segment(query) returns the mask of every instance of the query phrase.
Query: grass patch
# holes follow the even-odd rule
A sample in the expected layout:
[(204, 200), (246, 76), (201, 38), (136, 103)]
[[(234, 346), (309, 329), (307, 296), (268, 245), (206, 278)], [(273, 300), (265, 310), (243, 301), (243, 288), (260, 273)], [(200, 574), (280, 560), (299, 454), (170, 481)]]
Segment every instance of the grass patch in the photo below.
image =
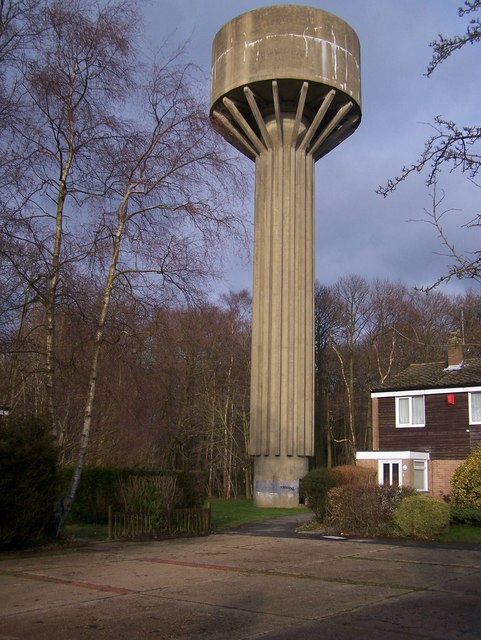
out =
[(452, 543), (481, 543), (481, 527), (473, 526), (462, 524), (452, 524), (446, 532), (435, 539), (438, 541)]
[(262, 508), (253, 506), (251, 499), (215, 499), (211, 500), (212, 514), (212, 528), (216, 531), (236, 527), (246, 523), (265, 520), (286, 515), (304, 514), (309, 512), (306, 507), (290, 508)]
[[(246, 523), (260, 521), (287, 515), (305, 514), (310, 512), (306, 507), (302, 507), (291, 509), (263, 508), (254, 507), (251, 500), (243, 499), (212, 499), (211, 503), (212, 509), (212, 527), (215, 532), (239, 526)], [(481, 544), (481, 527), (453, 523), (445, 533), (435, 539), (436, 541), (450, 543)], [(70, 524), (63, 530), (67, 538), (76, 539), (96, 540), (98, 541), (107, 540), (108, 534), (108, 524)], [(321, 524), (315, 520), (313, 515), (313, 520), (302, 527), (305, 530), (322, 530)], [(52, 546), (60, 549), (66, 542), (52, 541)]]
[[(301, 507), (292, 509), (282, 508), (259, 508), (253, 506), (252, 500), (244, 499), (211, 499), (212, 515), (212, 529), (215, 531), (236, 527), (246, 523), (265, 520), (286, 515), (304, 514), (309, 512), (306, 507)], [(70, 524), (65, 527), (64, 533), (67, 537), (79, 539), (102, 540), (107, 540), (108, 534), (108, 524)]]
[[(243, 524), (265, 520), (286, 515), (293, 515), (310, 513), (308, 509), (302, 506), (294, 509), (262, 508), (253, 506), (252, 500), (244, 499), (211, 499), (212, 513), (212, 530), (217, 531), (238, 527)], [(468, 544), (481, 543), (481, 527), (458, 524), (450, 525), (447, 532), (436, 538), (438, 542), (455, 543), (464, 543)], [(64, 530), (65, 535), (74, 539), (107, 540), (108, 532), (108, 524), (70, 524)], [(313, 520), (310, 525), (313, 529), (320, 528), (320, 524), (314, 521), (314, 514), (312, 514)]]

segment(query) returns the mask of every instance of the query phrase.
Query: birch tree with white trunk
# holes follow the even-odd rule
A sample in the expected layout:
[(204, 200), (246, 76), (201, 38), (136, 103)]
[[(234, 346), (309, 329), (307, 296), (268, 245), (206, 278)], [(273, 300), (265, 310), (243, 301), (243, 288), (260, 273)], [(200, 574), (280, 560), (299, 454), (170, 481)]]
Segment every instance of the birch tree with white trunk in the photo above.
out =
[(2, 235), (1, 254), (32, 296), (27, 303), (43, 311), (45, 406), (53, 434), (60, 439), (58, 396), (59, 373), (56, 323), (63, 304), (73, 299), (82, 313), (81, 299), (67, 283), (72, 272), (95, 280), (100, 294), (93, 307), (90, 363), (75, 468), (70, 486), (59, 506), (56, 522), (57, 534), (65, 523), (78, 486), (95, 421), (95, 401), (102, 348), (113, 299), (119, 295), (141, 296), (144, 300), (180, 297), (191, 302), (202, 296), (206, 283), (215, 273), (223, 249), (246, 240), (244, 226), (234, 206), (246, 186), (238, 165), (226, 152), (226, 145), (210, 126), (207, 107), (202, 96), (206, 80), (194, 65), (186, 63), (180, 50), (172, 52), (164, 47), (156, 60), (149, 60), (139, 47), (141, 16), (135, 3), (119, 0), (111, 2), (40, 0), (36, 4), (36, 29), (16, 68), (21, 93), (17, 112), (1, 141), (3, 156), (9, 160), (1, 166), (4, 200), (0, 216)]

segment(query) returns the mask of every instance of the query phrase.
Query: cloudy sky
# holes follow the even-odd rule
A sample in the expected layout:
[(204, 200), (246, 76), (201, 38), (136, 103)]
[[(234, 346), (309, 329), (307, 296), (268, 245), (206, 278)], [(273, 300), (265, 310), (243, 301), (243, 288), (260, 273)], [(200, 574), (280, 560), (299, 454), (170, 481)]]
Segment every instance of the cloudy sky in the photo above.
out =
[[(415, 160), (431, 130), (429, 124), (438, 114), (464, 125), (481, 122), (481, 45), (466, 48), (442, 65), (429, 80), (424, 76), (431, 54), (429, 44), (438, 34), (451, 35), (464, 31), (466, 20), (458, 18), (457, 9), (463, 0), (314, 0), (305, 3), (334, 13), (349, 23), (357, 33), (361, 43), (363, 119), (359, 128), (350, 138), (316, 164), (316, 277), (323, 284), (333, 284), (340, 276), (356, 273), (370, 280), (377, 278), (401, 281), (411, 286), (428, 285), (444, 272), (449, 260), (441, 254), (443, 250), (434, 228), (422, 220), (431, 206), (431, 196), (425, 185), (423, 176), (413, 176), (392, 195), (385, 199), (375, 193), (377, 187), (396, 175), (403, 165)], [(154, 46), (168, 37), (172, 43), (189, 40), (188, 56), (209, 74), (212, 39), (225, 22), (248, 10), (272, 3), (255, 0), (153, 0), (146, 8), (146, 38)], [(446, 220), (451, 239), (462, 249), (476, 248), (477, 231), (462, 226), (478, 212), (481, 192), (466, 180), (445, 173), (438, 188), (446, 191), (442, 209), (457, 209)], [(226, 264), (225, 281), (217, 287), (218, 292), (251, 288), (252, 270), (249, 259)], [(446, 291), (460, 290), (467, 283), (453, 283)], [(253, 197), (249, 205), (253, 211)]]

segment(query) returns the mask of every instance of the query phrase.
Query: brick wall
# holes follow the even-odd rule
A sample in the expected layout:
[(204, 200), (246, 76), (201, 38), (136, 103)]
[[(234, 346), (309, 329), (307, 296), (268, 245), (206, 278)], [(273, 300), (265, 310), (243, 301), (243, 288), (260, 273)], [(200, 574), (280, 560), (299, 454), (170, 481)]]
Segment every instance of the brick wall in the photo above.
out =
[[(451, 492), (451, 479), (455, 470), (464, 460), (455, 459), (457, 460), (428, 460), (428, 480), (429, 494), (437, 496), (449, 495)], [(403, 480), (403, 486), (412, 486), (413, 482), (413, 460), (403, 460), (403, 465), (408, 469), (402, 471)], [(378, 471), (378, 460), (358, 460), (357, 465)]]
[(437, 496), (448, 495), (451, 493), (451, 487), (450, 482), (455, 470), (463, 461), (458, 459), (456, 460), (430, 460), (428, 464), (429, 466), (429, 479), (430, 493)]

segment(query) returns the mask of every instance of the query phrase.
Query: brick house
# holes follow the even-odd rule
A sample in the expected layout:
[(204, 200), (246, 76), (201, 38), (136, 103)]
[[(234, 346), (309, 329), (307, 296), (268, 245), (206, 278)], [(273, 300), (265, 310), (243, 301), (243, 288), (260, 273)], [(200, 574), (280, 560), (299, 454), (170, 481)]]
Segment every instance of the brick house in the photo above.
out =
[(448, 362), (414, 364), (373, 389), (371, 394), (372, 404), (373, 450), (357, 452), (357, 464), (376, 469), (380, 484), (405, 485), (436, 495), (446, 495), (451, 492), (450, 481), (455, 470), (475, 446), (481, 443), (481, 358), (463, 359), (463, 346), (454, 338), (448, 348)]

